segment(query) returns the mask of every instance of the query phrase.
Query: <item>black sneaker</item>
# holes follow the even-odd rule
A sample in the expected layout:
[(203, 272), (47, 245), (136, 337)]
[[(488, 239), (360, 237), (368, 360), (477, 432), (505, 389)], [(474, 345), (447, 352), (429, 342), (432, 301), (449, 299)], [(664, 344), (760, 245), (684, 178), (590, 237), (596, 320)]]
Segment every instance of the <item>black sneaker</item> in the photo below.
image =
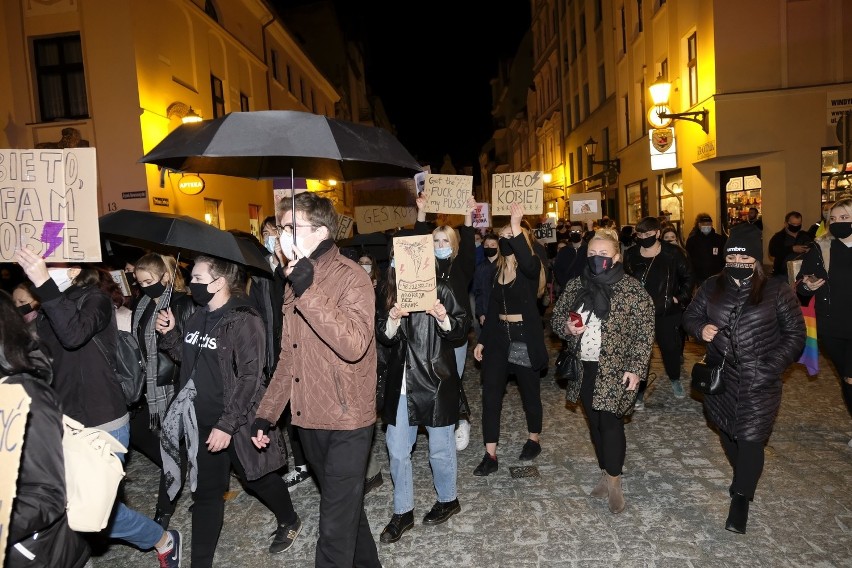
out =
[(524, 445), (521, 453), (519, 457), (520, 461), (528, 461), (533, 459), (538, 456), (541, 452), (541, 447), (539, 443), (529, 438)]
[(297, 515), (297, 519), (292, 524), (286, 525), (279, 525), (273, 534), (274, 538), (269, 548), (270, 553), (275, 554), (283, 552), (289, 549), (299, 534), (302, 527), (301, 519)]
[(411, 529), (414, 525), (413, 514), (413, 510), (402, 514), (393, 514), (392, 518), (380, 535), (380, 541), (383, 543), (392, 543), (398, 541), (405, 532)]
[(436, 525), (444, 523), (453, 515), (461, 511), (460, 505), (457, 498), (452, 501), (444, 503), (437, 501), (429, 512), (425, 516), (423, 520), (423, 525)]
[(309, 479), (311, 475), (309, 471), (298, 468), (295, 469), (287, 473), (283, 478), (290, 492), (299, 484)]
[(380, 470), (376, 475), (365, 480), (365, 484), (364, 493), (365, 495), (374, 489), (379, 488), (383, 483), (383, 478)]
[(498, 462), (496, 456), (492, 456), (486, 452), (484, 457), (479, 465), (475, 469), (473, 473), (476, 476), (487, 476), (498, 470)]
[(172, 512), (164, 512), (158, 507), (155, 512), (154, 521), (160, 525), (164, 530), (167, 530), (169, 525)]

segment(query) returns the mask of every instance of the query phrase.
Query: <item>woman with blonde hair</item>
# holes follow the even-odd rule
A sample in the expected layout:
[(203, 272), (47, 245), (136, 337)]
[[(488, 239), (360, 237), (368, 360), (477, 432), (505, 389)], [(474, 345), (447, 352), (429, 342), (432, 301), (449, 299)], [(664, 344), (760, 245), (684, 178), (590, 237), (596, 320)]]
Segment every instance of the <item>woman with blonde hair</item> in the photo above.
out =
[(826, 356), (831, 360), (840, 379), (842, 394), (848, 411), (852, 416), (852, 327), (848, 324), (852, 318), (852, 198), (845, 198), (834, 203), (828, 211), (827, 222), (828, 231), (815, 239), (814, 244), (804, 255), (800, 272), (796, 277), (796, 292), (808, 298), (814, 296), (818, 341)]
[(475, 476), (486, 476), (498, 470), (497, 449), (499, 438), (503, 397), (509, 373), (516, 375), (526, 419), (528, 435), (519, 457), (523, 461), (532, 460), (541, 453), (540, 438), (543, 414), (540, 393), (540, 372), (549, 364), (541, 320), (536, 303), (541, 261), (533, 252), (531, 236), (521, 225), (524, 212), (520, 203), (511, 205), (511, 223), (500, 230), (499, 251), (496, 272), (482, 332), (473, 353), (475, 359), (482, 362), (482, 414), (483, 436), (486, 452), (481, 462), (474, 471)]
[(654, 334), (654, 306), (651, 298), (641, 283), (624, 272), (617, 233), (613, 229), (600, 228), (588, 242), (587, 265), (580, 276), (568, 282), (554, 308), (551, 318), (551, 329), (567, 342), (567, 348), (579, 361), (579, 378), (567, 383), (566, 398), (573, 403), (580, 399), (586, 415), (600, 472), (599, 480), (591, 492), (592, 497), (607, 498), (610, 511), (615, 514), (622, 512), (626, 505), (622, 489), (621, 476), (626, 454), (624, 417), (632, 411), (640, 381), (646, 378)]
[[(140, 258), (135, 265), (135, 275), (140, 293), (133, 311), (131, 330), (138, 340), (146, 385), (141, 400), (131, 407), (130, 444), (162, 469), (159, 433), (165, 413), (175, 394), (175, 387), (181, 366), (160, 349), (158, 337), (155, 332), (156, 314), (170, 307), (175, 315), (177, 329), (182, 331), (184, 323), (195, 310), (195, 304), (187, 293), (185, 281), (174, 256), (149, 253)], [(159, 493), (154, 519), (166, 529), (175, 505), (168, 498), (165, 488), (165, 480), (161, 474)], [(170, 295), (165, 292), (171, 285), (172, 291)]]

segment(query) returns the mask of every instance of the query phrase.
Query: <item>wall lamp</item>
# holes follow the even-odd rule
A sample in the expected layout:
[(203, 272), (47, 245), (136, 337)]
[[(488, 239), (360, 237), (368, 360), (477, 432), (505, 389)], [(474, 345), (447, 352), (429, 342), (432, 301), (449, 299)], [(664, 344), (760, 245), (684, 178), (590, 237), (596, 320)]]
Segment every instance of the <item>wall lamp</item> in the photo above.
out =
[(654, 82), (649, 88), (650, 94), (655, 108), (651, 112), (656, 116), (657, 120), (651, 120), (654, 125), (660, 124), (661, 128), (667, 126), (674, 120), (685, 120), (693, 122), (700, 125), (705, 133), (709, 133), (709, 112), (706, 108), (699, 111), (695, 111), (679, 113), (671, 113), (668, 106), (671, 89), (671, 83), (665, 80), (660, 73)]
[(167, 118), (179, 117), (184, 124), (202, 121), (202, 117), (194, 111), (192, 107), (185, 104), (179, 101), (175, 101), (168, 106), (166, 111), (167, 113)]
[(608, 169), (613, 169), (618, 173), (620, 173), (620, 159), (596, 161), (595, 157), (598, 144), (591, 136), (584, 145), (584, 149), (589, 159), (591, 164), (599, 164), (604, 166)]

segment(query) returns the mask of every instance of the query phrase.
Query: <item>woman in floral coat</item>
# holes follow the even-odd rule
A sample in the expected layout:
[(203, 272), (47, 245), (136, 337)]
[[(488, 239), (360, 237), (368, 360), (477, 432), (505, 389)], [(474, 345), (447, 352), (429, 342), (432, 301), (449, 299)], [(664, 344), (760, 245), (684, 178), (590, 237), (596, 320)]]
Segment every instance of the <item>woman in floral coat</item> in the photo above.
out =
[[(567, 384), (566, 398), (574, 403), (579, 398), (587, 416), (591, 435), (601, 473), (600, 479), (590, 494), (594, 497), (607, 498), (611, 513), (620, 513), (626, 508), (620, 479), (627, 449), (623, 416), (632, 410), (639, 382), (646, 378), (654, 334), (654, 309), (652, 300), (639, 281), (624, 274), (617, 232), (609, 229), (597, 230), (588, 245), (587, 265), (580, 277), (569, 281), (555, 306), (551, 319), (552, 330), (567, 342), (567, 349), (581, 361), (579, 377)], [(570, 313), (578, 314), (582, 321), (572, 320)]]

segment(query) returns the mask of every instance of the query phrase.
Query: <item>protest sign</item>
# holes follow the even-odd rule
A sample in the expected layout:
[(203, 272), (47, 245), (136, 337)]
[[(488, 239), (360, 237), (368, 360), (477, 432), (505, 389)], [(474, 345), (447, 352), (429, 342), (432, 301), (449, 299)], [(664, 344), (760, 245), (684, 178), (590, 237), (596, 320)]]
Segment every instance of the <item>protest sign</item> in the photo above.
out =
[(10, 261), (16, 247), (25, 247), (49, 262), (101, 262), (101, 251), (98, 218), (96, 153), (94, 148), (68, 148), (64, 149), (0, 149), (0, 261)]
[(601, 192), (587, 192), (583, 193), (573, 194), (569, 195), (569, 207), (570, 215), (569, 217), (571, 221), (587, 221), (596, 220), (601, 218)]
[(510, 208), (512, 203), (521, 203), (524, 207), (524, 213), (527, 215), (543, 213), (543, 185), (542, 172), (536, 170), (535, 172), (501, 173), (492, 175), (492, 192), (491, 215), (511, 215)]
[(381, 232), (390, 229), (411, 225), (415, 224), (417, 213), (416, 207), (381, 205), (373, 206), (355, 206), (355, 221), (357, 224), (359, 233)]
[(433, 308), (437, 298), (437, 287), (436, 280), (434, 247), (431, 234), (393, 238), (394, 262), (396, 274), (397, 300), (401, 309), (411, 312), (424, 311)]
[(538, 241), (544, 244), (551, 243), (555, 243), (557, 240), (555, 227), (549, 223), (543, 223), (538, 225), (534, 231), (535, 237)]
[(345, 239), (350, 237), (352, 233), (352, 228), (354, 220), (353, 218), (345, 215), (339, 214), (338, 217), (338, 227), (336, 233), (335, 240)]
[(468, 211), (467, 202), (472, 195), (473, 177), (464, 175), (429, 174), (425, 176), (424, 198), (426, 198), (425, 213), (453, 213), (465, 215)]
[(114, 270), (109, 272), (113, 280), (119, 287), (121, 291), (123, 296), (127, 297), (131, 297), (131, 292), (129, 283), (127, 279), (126, 274), (124, 270)]
[(0, 566), (4, 566), (4, 560), (9, 524), (13, 502), (16, 494), (17, 481), (26, 426), (30, 403), (30, 399), (21, 385), (1, 384), (0, 389)]
[(490, 226), (489, 203), (477, 203), (476, 209), (472, 212), (472, 226), (475, 228), (486, 228)]

